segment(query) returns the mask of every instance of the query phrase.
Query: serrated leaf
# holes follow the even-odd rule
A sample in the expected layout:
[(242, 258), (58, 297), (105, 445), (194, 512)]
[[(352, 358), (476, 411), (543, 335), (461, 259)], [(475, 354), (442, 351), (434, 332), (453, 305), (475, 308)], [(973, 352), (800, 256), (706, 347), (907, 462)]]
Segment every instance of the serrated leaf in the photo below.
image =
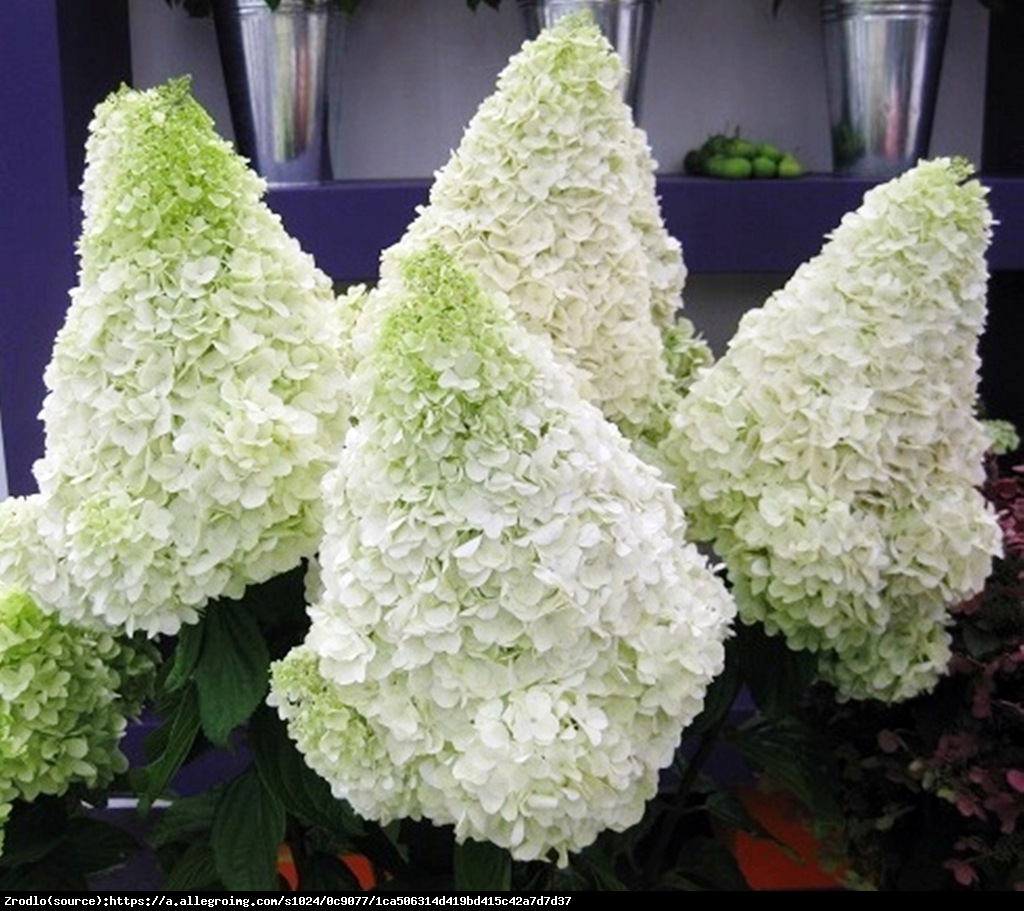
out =
[(182, 688), (192, 679), (202, 651), (203, 639), (202, 624), (183, 626), (177, 636), (173, 657), (164, 684), (164, 689), (171, 694)]
[(100, 873), (121, 865), (140, 847), (139, 842), (126, 830), (114, 824), (101, 820), (83, 817), (70, 819), (65, 835), (58, 847), (48, 858), (48, 863), (84, 875)]
[(4, 841), (0, 864), (10, 868), (36, 862), (54, 850), (64, 836), (68, 822), (67, 811), (62, 801), (51, 797), (41, 797), (29, 805), (19, 800), (14, 802), (12, 813), (4, 828)]
[(754, 701), (763, 714), (770, 717), (785, 717), (791, 715), (816, 677), (818, 663), (811, 652), (791, 650), (782, 636), (767, 636), (761, 624), (737, 624), (735, 646), (740, 673)]
[(5, 893), (14, 892), (37, 892), (68, 891), (87, 892), (89, 888), (86, 878), (76, 871), (50, 864), (35, 864), (24, 867), (19, 867), (0, 877), (0, 891)]
[(306, 612), (305, 583), (307, 568), (304, 562), (294, 569), (277, 575), (261, 584), (248, 586), (241, 601), (224, 603), (234, 604), (254, 619), (266, 639), (272, 660), (282, 658), (294, 647), (303, 641), (309, 626), (309, 618)]
[(196, 833), (207, 832), (212, 828), (219, 792), (211, 789), (192, 796), (175, 799), (171, 804), (161, 811), (148, 836), (149, 844), (156, 848), (171, 844), (177, 841), (193, 841)]
[(676, 864), (662, 878), (662, 884), (685, 891), (751, 891), (734, 856), (722, 843), (710, 838), (696, 837), (685, 841)]
[(330, 855), (323, 852), (313, 852), (296, 859), (296, 868), (300, 889), (305, 892), (329, 892), (344, 891), (351, 892), (362, 891), (359, 882), (350, 868), (337, 855)]
[(249, 744), (255, 765), (268, 790), (279, 798), (287, 811), (309, 825), (322, 828), (332, 835), (337, 844), (342, 845), (365, 834), (363, 823), (347, 803), (334, 797), (327, 782), (309, 768), (288, 735), (286, 726), (272, 710), (264, 706), (254, 713), (249, 730)]
[(628, 886), (623, 883), (615, 873), (613, 861), (601, 852), (592, 847), (587, 849), (571, 861), (572, 865), (583, 868), (588, 879), (592, 880), (597, 891), (629, 891)]
[(454, 869), (455, 889), (462, 891), (508, 891), (511, 885), (512, 861), (508, 851), (491, 843), (468, 840), (455, 846), (454, 857)]
[(167, 873), (163, 887), (165, 891), (200, 891), (223, 887), (219, 880), (211, 846), (205, 842), (197, 842), (187, 847)]
[(837, 799), (838, 789), (835, 773), (828, 755), (810, 729), (794, 719), (764, 719), (738, 730), (730, 731), (727, 739), (737, 747), (751, 766), (764, 772), (769, 779), (789, 792), (809, 810), (815, 819), (827, 825), (837, 823), (841, 817)]
[(226, 745), (232, 731), (244, 723), (263, 700), (269, 688), (269, 655), (265, 641), (254, 619), (243, 609), (236, 605), (221, 603), (206, 612), (203, 624), (204, 635), (202, 651), (194, 675), (198, 692), (201, 723), (206, 736), (215, 744)]
[(211, 834), (211, 843), (216, 869), (227, 890), (252, 891), (276, 890), (278, 886), (277, 869), (278, 852), (285, 835), (285, 814), (282, 805), (265, 786), (255, 770), (251, 769), (232, 781), (225, 790), (218, 805)]
[(716, 791), (708, 795), (705, 805), (709, 815), (712, 819), (729, 827), (743, 832), (754, 837), (767, 839), (775, 842), (782, 847), (789, 847), (779, 841), (750, 813), (736, 794), (730, 791)]
[(182, 690), (172, 715), (165, 720), (153, 739), (160, 744), (161, 752), (145, 769), (145, 785), (139, 800), (140, 811), (146, 813), (154, 801), (160, 797), (189, 754), (200, 730), (199, 706), (196, 688), (191, 685)]

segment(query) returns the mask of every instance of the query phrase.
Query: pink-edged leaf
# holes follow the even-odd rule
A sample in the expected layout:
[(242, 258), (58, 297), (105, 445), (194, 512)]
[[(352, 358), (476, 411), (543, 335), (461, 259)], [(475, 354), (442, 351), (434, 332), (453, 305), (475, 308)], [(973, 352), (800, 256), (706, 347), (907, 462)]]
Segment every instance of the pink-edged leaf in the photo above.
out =
[(944, 862), (944, 866), (952, 872), (954, 877), (959, 884), (967, 887), (977, 881), (977, 874), (973, 867), (965, 861), (955, 858), (951, 858)]

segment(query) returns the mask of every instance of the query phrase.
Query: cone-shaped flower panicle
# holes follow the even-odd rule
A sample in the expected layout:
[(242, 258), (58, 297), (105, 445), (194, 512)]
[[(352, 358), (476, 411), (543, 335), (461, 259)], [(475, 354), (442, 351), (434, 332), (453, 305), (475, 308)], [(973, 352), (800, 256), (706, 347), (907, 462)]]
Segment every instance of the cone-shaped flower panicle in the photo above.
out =
[(668, 429), (668, 413), (675, 408), (677, 383), (684, 386), (692, 366), (710, 360), (710, 352), (686, 320), (675, 321), (685, 277), (681, 246), (665, 229), (655, 188), (655, 167), (645, 135), (635, 124), (618, 88), (624, 75), (621, 61), (588, 14), (566, 16), (517, 53), (499, 76), (496, 92), (482, 103), (447, 165), (437, 173), (428, 202), (399, 245), (384, 254), (383, 270), (428, 239), (438, 241), (472, 269), (487, 292), (504, 295), (529, 330), (550, 335), (558, 351), (582, 370), (583, 393), (632, 438), (659, 440)]
[(103, 786), (129, 766), (118, 746), (126, 728), (126, 719), (137, 715), (153, 681), (154, 651), (148, 643), (117, 638), (108, 631), (94, 631), (63, 624), (57, 615), (43, 612), (25, 592), (6, 588), (0, 596), (0, 845), (2, 849), (2, 826), (15, 799), (30, 801), (41, 795), (62, 795), (71, 785)]
[(742, 618), (785, 635), (791, 647), (819, 652), (821, 673), (848, 696), (896, 700), (932, 687), (949, 657), (944, 607), (981, 589), (1000, 544), (998, 528), (978, 489), (987, 437), (975, 415), (979, 359), (976, 346), (986, 316), (986, 251), (992, 223), (984, 192), (963, 160), (929, 160), (866, 194), (861, 208), (847, 215), (820, 252), (759, 310), (747, 313), (722, 360), (698, 376), (664, 448), (678, 471), (679, 491), (698, 537), (713, 541), (734, 582)]
[(238, 596), (246, 585), (288, 569), (314, 550), (321, 528), (319, 484), (347, 428), (348, 408), (333, 287), (261, 200), (265, 185), (214, 131), (211, 119), (190, 96), (187, 79), (146, 91), (120, 90), (98, 106), (87, 145), (79, 278), (45, 378), (48, 390), (42, 413), (46, 429), (46, 453), (34, 470), (46, 503), (44, 533), (59, 542), (72, 583), (87, 595), (81, 600), (56, 586), (36, 594), (72, 618), (93, 611), (109, 623), (152, 633), (173, 632), (214, 596)]
[(670, 489), (593, 405), (582, 399), (546, 340), (524, 329), (500, 297), (492, 298), (437, 244), (397, 262), (392, 276), (370, 295), (355, 340), (364, 354), (352, 383), (355, 416), (338, 467), (325, 478), (326, 534), (320, 552), (320, 599), (311, 606), (308, 639), (273, 668), (271, 698), (310, 765), (362, 814), (373, 819), (422, 818), (455, 826), (457, 837), (491, 841), (526, 859), (579, 850), (606, 828), (620, 830), (638, 821), (688, 722), (700, 711), (707, 685), (723, 666), (723, 644), (735, 609), (730, 595), (684, 535), (685, 521)]

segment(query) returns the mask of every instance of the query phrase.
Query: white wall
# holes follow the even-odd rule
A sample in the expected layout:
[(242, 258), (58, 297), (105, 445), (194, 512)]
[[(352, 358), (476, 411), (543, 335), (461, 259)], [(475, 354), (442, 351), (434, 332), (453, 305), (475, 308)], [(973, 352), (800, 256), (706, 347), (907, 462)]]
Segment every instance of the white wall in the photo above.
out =
[[(678, 171), (683, 154), (712, 133), (740, 127), (747, 136), (776, 142), (797, 151), (813, 171), (828, 171), (830, 162), (822, 48), (817, 0), (785, 0), (778, 17), (771, 16), (772, 0), (661, 0), (656, 9), (643, 109), (643, 125), (663, 171)], [(350, 127), (340, 178), (427, 177), (446, 160), (480, 101), (493, 90), (495, 77), (524, 38), (515, 0), (505, 0), (498, 12), (484, 6), (473, 14), (461, 0), (364, 0), (348, 28), (343, 96)], [(211, 111), (225, 135), (231, 135), (212, 22), (190, 19), (158, 0), (130, 0), (135, 85), (146, 88), (176, 74), (192, 73), (197, 97)], [(932, 154), (960, 154), (979, 160), (988, 16), (978, 0), (955, 0), (932, 143)]]

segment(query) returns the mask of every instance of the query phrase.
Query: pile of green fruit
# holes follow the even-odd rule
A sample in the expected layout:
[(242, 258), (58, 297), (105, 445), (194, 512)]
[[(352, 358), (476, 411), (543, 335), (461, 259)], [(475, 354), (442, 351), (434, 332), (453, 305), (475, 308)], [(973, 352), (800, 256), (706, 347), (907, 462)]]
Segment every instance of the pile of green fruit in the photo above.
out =
[(720, 134), (711, 135), (700, 147), (687, 152), (683, 162), (684, 171), (691, 175), (733, 179), (760, 178), (794, 178), (804, 174), (806, 170), (794, 154), (779, 149), (776, 145), (769, 143), (759, 143), (743, 138), (737, 133), (731, 136)]

